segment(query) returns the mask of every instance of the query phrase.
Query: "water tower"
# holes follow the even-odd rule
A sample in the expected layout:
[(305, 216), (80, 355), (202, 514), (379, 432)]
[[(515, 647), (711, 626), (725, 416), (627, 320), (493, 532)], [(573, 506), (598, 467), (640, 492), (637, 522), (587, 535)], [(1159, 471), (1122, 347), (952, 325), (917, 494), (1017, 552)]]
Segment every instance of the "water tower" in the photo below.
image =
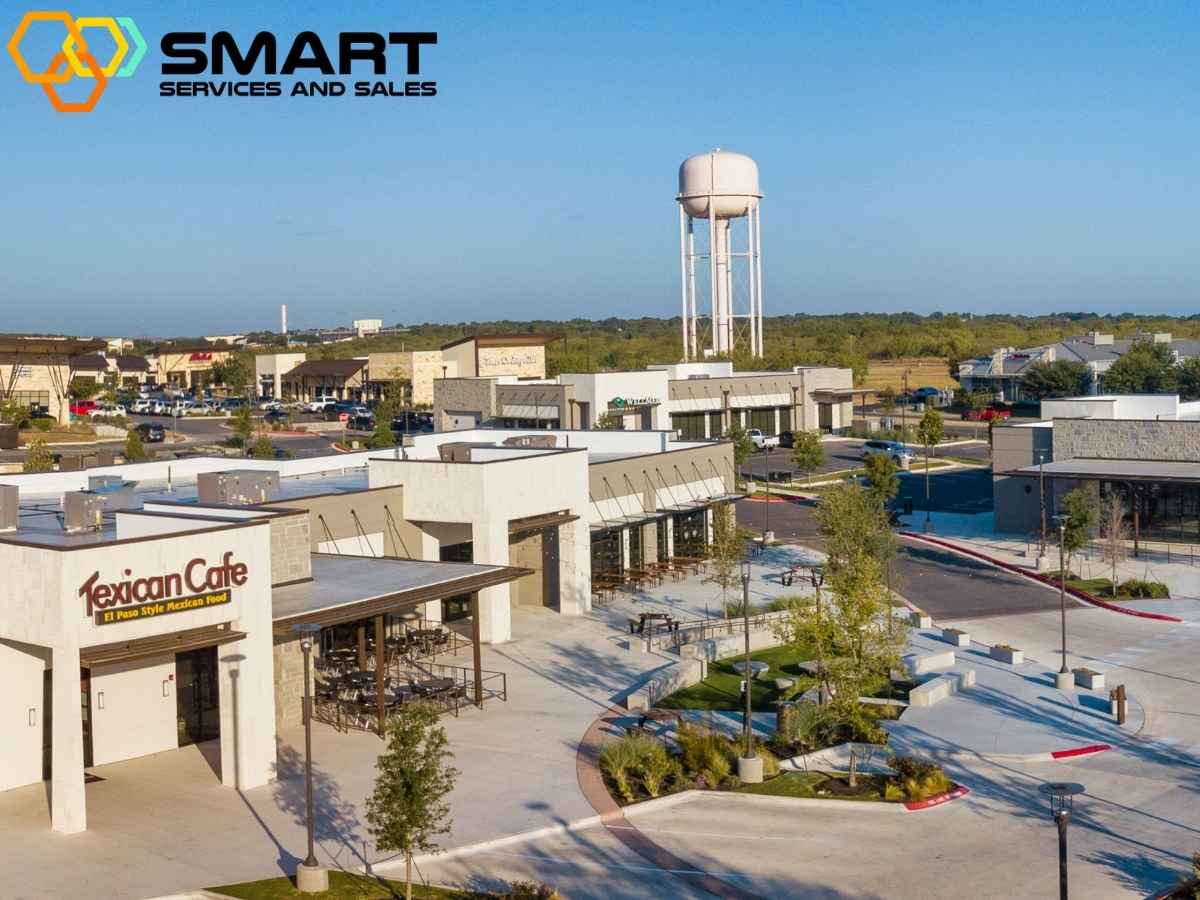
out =
[[(683, 359), (689, 360), (712, 354), (730, 355), (737, 349), (744, 349), (754, 356), (762, 356), (762, 284), (759, 169), (751, 157), (719, 149), (685, 159), (679, 170), (680, 240), (683, 335)], [(709, 315), (702, 315), (697, 309), (697, 260), (702, 261), (701, 282), (708, 272)], [(702, 246), (697, 250), (696, 221), (707, 221), (707, 228), (701, 226)], [(736, 220), (745, 220), (745, 226), (735, 228)]]

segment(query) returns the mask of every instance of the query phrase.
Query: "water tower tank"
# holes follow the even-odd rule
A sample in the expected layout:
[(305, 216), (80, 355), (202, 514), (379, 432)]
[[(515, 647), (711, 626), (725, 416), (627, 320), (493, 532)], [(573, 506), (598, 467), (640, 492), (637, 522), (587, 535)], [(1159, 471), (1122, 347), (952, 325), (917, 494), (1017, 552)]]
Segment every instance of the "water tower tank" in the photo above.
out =
[(753, 198), (761, 199), (757, 164), (749, 156), (717, 149), (710, 152), (690, 157), (681, 164), (679, 171), (679, 199), (686, 213), (694, 219), (708, 219), (710, 196), (716, 219), (740, 218), (749, 214)]

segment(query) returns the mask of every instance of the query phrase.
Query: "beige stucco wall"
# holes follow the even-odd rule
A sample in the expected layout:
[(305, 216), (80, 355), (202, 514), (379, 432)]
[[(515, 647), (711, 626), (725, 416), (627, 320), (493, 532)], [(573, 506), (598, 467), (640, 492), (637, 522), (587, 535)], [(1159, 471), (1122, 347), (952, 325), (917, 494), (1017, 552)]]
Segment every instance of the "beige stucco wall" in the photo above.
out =
[(459, 373), (457, 359), (445, 357), (440, 350), (422, 351), (379, 353), (369, 354), (368, 361), (369, 380), (374, 381), (387, 381), (399, 378), (409, 380), (411, 387), (413, 404), (420, 406), (433, 406), (433, 382), (444, 377), (456, 377)]
[(498, 376), (507, 375), (523, 377), (545, 377), (546, 346), (483, 347), (478, 350), (478, 376)]
[[(29, 357), (18, 357), (3, 353), (0, 357), (0, 392), (5, 392), (11, 387), (14, 392), (47, 392), (49, 415), (62, 423), (68, 420), (68, 405), (61, 394), (70, 383), (71, 374), (65, 360), (58, 362), (36, 361)], [(14, 366), (19, 369), (17, 377), (12, 379)]]

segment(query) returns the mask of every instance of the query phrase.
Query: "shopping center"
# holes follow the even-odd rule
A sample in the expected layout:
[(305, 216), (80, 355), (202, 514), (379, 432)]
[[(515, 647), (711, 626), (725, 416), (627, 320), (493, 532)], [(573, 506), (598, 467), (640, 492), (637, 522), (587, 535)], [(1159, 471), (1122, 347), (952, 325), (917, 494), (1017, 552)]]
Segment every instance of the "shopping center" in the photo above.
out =
[(50, 825), (63, 833), (87, 828), (85, 772), (95, 766), (211, 741), (219, 750), (219, 781), (242, 790), (263, 784), (274, 776), (277, 730), (300, 723), (305, 670), (298, 625), (314, 631), (316, 714), (338, 729), (379, 730), (396, 706), (419, 696), (450, 712), (507, 699), (506, 674), (481, 669), (479, 646), (513, 638), (512, 607), (539, 606), (570, 617), (591, 610), (594, 570), (617, 581), (706, 552), (714, 508), (735, 498), (732, 447), (726, 442), (676, 442), (668, 432), (480, 431), (420, 435), (406, 448), (280, 461), (236, 460), (208, 457), (0, 477), (0, 562), (13, 576), (0, 585), (0, 670), (7, 684), (0, 711), (6, 734), (0, 790), (48, 781)]

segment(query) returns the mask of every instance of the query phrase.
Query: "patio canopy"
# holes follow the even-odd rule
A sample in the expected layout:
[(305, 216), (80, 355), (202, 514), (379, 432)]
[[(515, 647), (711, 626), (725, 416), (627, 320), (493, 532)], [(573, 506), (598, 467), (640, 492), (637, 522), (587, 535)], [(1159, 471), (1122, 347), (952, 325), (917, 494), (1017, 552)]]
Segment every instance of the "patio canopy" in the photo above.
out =
[[(1050, 462), (1043, 465), (1042, 470), (1047, 477), (1066, 478), (1086, 480), (1200, 483), (1200, 462), (1192, 462), (1085, 458)], [(1038, 466), (1029, 466), (1011, 471), (1005, 474), (1036, 477), (1040, 474)]]

